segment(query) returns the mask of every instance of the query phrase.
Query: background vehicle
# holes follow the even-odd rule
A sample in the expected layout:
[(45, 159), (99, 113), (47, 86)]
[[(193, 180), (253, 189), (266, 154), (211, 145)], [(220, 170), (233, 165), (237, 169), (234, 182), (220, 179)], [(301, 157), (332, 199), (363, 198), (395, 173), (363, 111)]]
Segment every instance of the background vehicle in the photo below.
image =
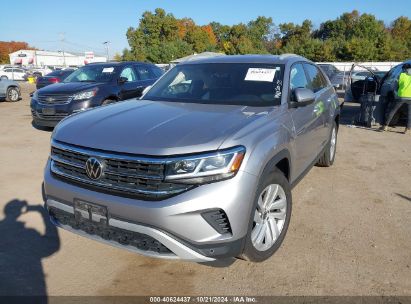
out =
[(27, 73), (24, 69), (20, 68), (5, 68), (2, 70), (0, 70), (0, 78), (2, 79), (21, 80), (25, 80), (26, 76), (27, 78)]
[(67, 69), (63, 70), (57, 70), (50, 73), (45, 76), (43, 76), (37, 77), (36, 84), (36, 89), (40, 89), (48, 85), (61, 82), (65, 80), (74, 70), (75, 69)]
[(369, 71), (356, 71), (351, 74), (352, 79), (352, 82), (355, 82), (359, 80), (365, 80), (366, 78), (375, 76), (380, 80), (384, 77), (387, 72), (383, 71), (373, 71), (373, 73), (372, 73)]
[(5, 99), (6, 101), (15, 102), (21, 99), (20, 90), (19, 84), (16, 82), (11, 80), (5, 79), (0, 78), (0, 99)]
[(122, 62), (118, 63), (112, 62), (110, 63), (102, 63), (90, 64), (74, 71), (62, 82), (53, 84), (42, 88), (36, 91), (33, 95), (31, 101), (31, 110), (34, 124), (41, 126), (53, 127), (62, 119), (74, 113), (121, 100), (140, 97), (144, 89), (148, 86), (152, 85), (162, 74), (161, 69), (152, 64), (135, 62)]
[(45, 66), (47, 67), (34, 67), (30, 69), (30, 75), (34, 76), (35, 77), (41, 77), (46, 75), (54, 71), (52, 70), (54, 69), (50, 69), (52, 68)]
[(336, 89), (344, 89), (346, 86), (348, 82), (348, 73), (344, 73), (344, 72), (337, 69), (334, 65), (330, 64), (318, 64), (318, 65), (325, 73), (328, 77), (332, 84)]
[[(388, 115), (389, 111), (394, 104), (396, 97), (397, 99), (398, 86), (398, 82), (399, 76), (402, 71), (403, 65), (406, 63), (411, 64), (411, 60), (408, 60), (392, 68), (381, 80), (379, 86), (378, 92), (380, 95), (380, 101), (384, 103), (384, 109), (385, 107), (384, 115)], [(404, 105), (397, 113), (391, 121), (391, 125), (395, 125), (399, 123), (405, 117), (407, 109)]]
[(131, 100), (74, 115), (61, 122), (53, 132), (51, 154), (45, 170), (44, 188), (46, 205), (54, 223), (75, 233), (150, 256), (175, 259), (180, 258), (193, 261), (209, 261), (226, 257), (239, 257), (254, 261), (266, 260), (279, 248), (288, 228), (292, 206), (291, 190), (313, 165), (332, 166), (335, 156), (339, 115), (338, 100), (334, 89), (329, 81), (315, 64), (299, 56), (246, 55), (242, 56), (223, 56), (181, 63), (170, 70), (137, 102)]

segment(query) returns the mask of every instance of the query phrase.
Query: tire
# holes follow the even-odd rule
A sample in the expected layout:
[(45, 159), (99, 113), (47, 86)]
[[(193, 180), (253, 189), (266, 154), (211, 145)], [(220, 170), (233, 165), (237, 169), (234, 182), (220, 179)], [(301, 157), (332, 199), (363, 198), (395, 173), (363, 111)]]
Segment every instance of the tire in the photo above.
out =
[[(292, 198), (290, 185), (284, 174), (277, 169), (265, 171), (260, 179), (250, 217), (249, 229), (245, 241), (243, 253), (238, 258), (255, 262), (260, 262), (269, 258), (278, 250), (282, 243), (286, 234), (290, 221), (292, 206)], [(266, 197), (263, 192), (270, 197), (269, 192), (265, 192), (270, 186), (274, 186), (273, 191), (276, 191), (275, 186), (278, 186), (276, 195), (273, 200), (269, 200), (273, 205), (273, 201), (277, 205), (274, 212), (269, 212), (264, 215), (259, 217), (259, 215), (268, 211), (261, 212), (261, 203)], [(259, 244), (258, 240), (264, 233), (264, 237)], [(267, 242), (267, 237), (272, 236), (271, 241)], [(262, 231), (264, 225), (266, 225), (265, 232)], [(281, 204), (284, 199), (285, 203)], [(283, 217), (282, 221), (279, 217)]]
[(18, 88), (14, 87), (11, 87), (7, 89), (6, 96), (6, 100), (10, 102), (17, 102), (19, 100), (20, 96), (20, 94)]
[(111, 99), (107, 99), (103, 101), (102, 104), (102, 105), (106, 105), (111, 104), (116, 102), (116, 100)]
[(336, 151), (337, 145), (337, 139), (338, 129), (335, 121), (334, 120), (330, 136), (330, 138), (325, 148), (325, 150), (323, 154), (320, 158), (317, 163), (317, 166), (324, 167), (329, 167), (333, 165), (335, 158)]

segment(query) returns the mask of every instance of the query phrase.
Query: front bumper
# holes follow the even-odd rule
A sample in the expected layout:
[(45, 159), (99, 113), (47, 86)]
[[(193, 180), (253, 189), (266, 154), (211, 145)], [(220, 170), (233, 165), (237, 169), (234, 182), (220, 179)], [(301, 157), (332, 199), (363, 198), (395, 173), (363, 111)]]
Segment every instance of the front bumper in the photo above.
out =
[[(63, 119), (71, 115), (71, 114), (86, 110), (91, 108), (95, 105), (91, 100), (77, 101), (72, 101), (68, 103), (62, 104), (42, 104), (32, 97), (31, 104), (31, 112), (34, 124), (39, 126), (50, 127), (54, 127)], [(47, 110), (52, 111), (47, 113)]]
[[(255, 176), (241, 171), (232, 179), (200, 186), (173, 197), (158, 201), (144, 201), (100, 192), (76, 185), (54, 176), (50, 171), (49, 161), (45, 171), (45, 179), (44, 183), (46, 205), (74, 214), (74, 202), (80, 200), (103, 206), (108, 209), (108, 227), (122, 228), (126, 231), (141, 233), (150, 237), (167, 247), (172, 253), (149, 250), (143, 250), (123, 244), (115, 240), (106, 240), (100, 236), (91, 234), (54, 220), (52, 221), (59, 226), (75, 233), (147, 256), (174, 259), (180, 259), (199, 262), (211, 261), (218, 258), (235, 257), (241, 253), (244, 239), (247, 233), (257, 180)], [(220, 234), (202, 215), (206, 212), (217, 209), (224, 211), (230, 223), (231, 233)]]
[[(86, 231), (80, 227), (74, 227), (66, 222), (61, 221), (62, 217), (56, 216), (58, 210), (62, 213), (74, 216), (75, 211), (73, 207), (48, 198), (46, 202), (46, 206), (51, 216), (51, 221), (57, 226), (69, 231), (88, 238), (133, 252), (152, 257), (172, 259), (181, 259), (198, 262), (208, 262), (216, 259), (210, 258), (200, 254), (174, 239), (165, 233), (150, 227), (140, 225), (112, 218), (108, 219), (107, 227), (113, 228), (117, 228), (117, 235), (113, 236), (109, 234), (106, 236), (102, 235), (105, 231), (101, 228), (102, 234), (86, 228)], [(134, 232), (144, 237), (139, 244), (143, 243), (140, 248), (143, 246), (142, 250), (135, 246), (130, 245), (125, 234), (130, 235), (130, 232)], [(154, 246), (146, 245), (150, 242), (160, 244), (164, 247), (170, 250), (153, 250)], [(116, 238), (124, 238), (118, 242)], [(150, 238), (156, 241), (151, 241)], [(125, 232), (122, 234), (119, 232)]]

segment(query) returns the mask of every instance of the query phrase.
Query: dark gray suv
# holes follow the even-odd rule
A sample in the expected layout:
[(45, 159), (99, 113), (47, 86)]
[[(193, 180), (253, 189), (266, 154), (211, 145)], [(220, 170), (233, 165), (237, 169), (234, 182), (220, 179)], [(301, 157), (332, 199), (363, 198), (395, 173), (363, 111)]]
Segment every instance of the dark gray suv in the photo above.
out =
[(328, 79), (314, 63), (295, 55), (274, 56), (258, 55), (242, 56), (224, 56), (183, 63), (176, 66), (160, 78), (139, 102), (134, 100), (97, 108), (64, 119), (53, 132), (51, 154), (45, 169), (44, 185), (45, 203), (53, 223), (75, 233), (148, 256), (204, 262), (229, 257), (237, 257), (259, 262), (270, 257), (281, 245), (290, 222), (292, 203), (291, 189), (313, 165), (332, 166), (335, 157), (339, 119), (339, 108), (336, 93)]

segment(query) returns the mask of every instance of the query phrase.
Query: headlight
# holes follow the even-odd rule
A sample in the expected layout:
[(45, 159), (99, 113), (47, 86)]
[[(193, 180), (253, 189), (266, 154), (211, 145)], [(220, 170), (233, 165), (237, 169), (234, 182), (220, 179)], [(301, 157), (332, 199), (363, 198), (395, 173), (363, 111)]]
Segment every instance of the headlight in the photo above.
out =
[(89, 91), (86, 91), (75, 94), (73, 97), (73, 100), (82, 100), (89, 99), (95, 96), (97, 92), (97, 88), (94, 89)]
[(182, 183), (194, 184), (198, 184), (216, 181), (233, 177), (236, 174), (240, 167), (245, 154), (245, 149), (243, 146), (206, 154), (184, 157), (183, 158), (170, 161), (166, 164), (166, 180), (175, 180)]
[(32, 98), (37, 100), (38, 98), (38, 91), (37, 90), (33, 93)]

